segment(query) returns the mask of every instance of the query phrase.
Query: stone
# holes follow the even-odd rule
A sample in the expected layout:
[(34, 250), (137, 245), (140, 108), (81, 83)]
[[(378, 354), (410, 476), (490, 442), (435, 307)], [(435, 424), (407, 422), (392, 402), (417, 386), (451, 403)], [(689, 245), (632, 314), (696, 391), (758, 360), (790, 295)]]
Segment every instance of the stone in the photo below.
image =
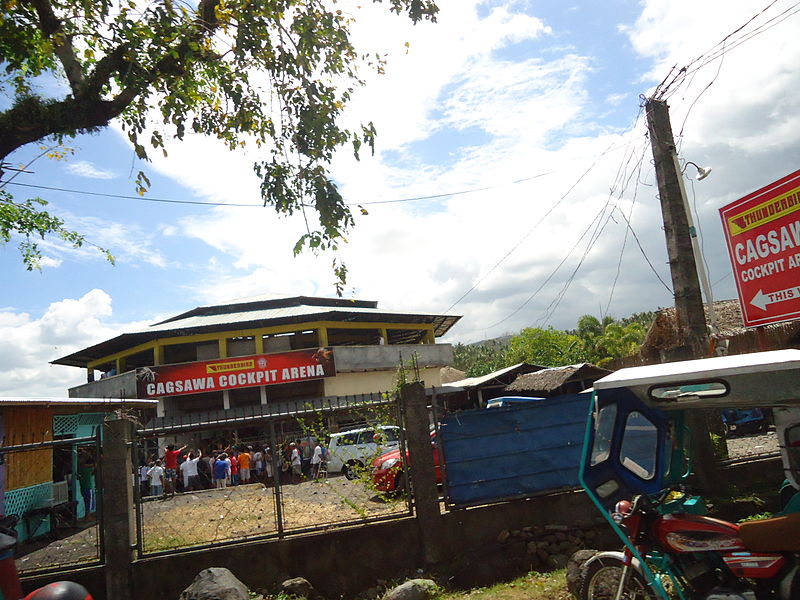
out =
[(319, 597), (319, 595), (309, 581), (301, 577), (284, 580), (281, 585), (282, 591), (288, 594), (311, 600), (313, 600)]
[(550, 556), (548, 563), (549, 566), (554, 569), (561, 569), (566, 567), (569, 559), (566, 555), (560, 554), (555, 554)]
[(576, 552), (571, 556), (567, 564), (566, 575), (566, 581), (568, 590), (575, 598), (579, 597), (582, 582), (583, 566), (586, 562), (598, 553), (598, 550), (590, 549), (584, 549)]
[(506, 529), (504, 529), (498, 534), (497, 541), (502, 544), (506, 542), (512, 534)]
[(551, 524), (547, 524), (549, 525), (545, 525), (544, 529), (549, 532), (564, 532), (569, 531), (569, 527), (565, 525)]
[(226, 568), (218, 567), (211, 567), (200, 572), (189, 586), (181, 594), (178, 600), (249, 600), (249, 592), (246, 586), (234, 576), (232, 572)]
[(438, 591), (438, 587), (435, 582), (429, 579), (411, 579), (396, 587), (386, 593), (383, 600), (428, 600), (434, 596)]
[(535, 554), (538, 548), (538, 543), (534, 541), (532, 541), (527, 544), (527, 548), (526, 550), (527, 554), (531, 555)]

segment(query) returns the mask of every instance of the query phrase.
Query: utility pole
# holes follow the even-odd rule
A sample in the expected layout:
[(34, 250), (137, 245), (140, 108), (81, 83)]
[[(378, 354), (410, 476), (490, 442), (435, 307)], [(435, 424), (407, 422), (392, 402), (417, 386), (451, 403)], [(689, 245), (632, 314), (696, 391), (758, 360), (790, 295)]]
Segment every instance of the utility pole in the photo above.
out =
[[(693, 243), (694, 232), (686, 204), (681, 172), (671, 126), (668, 107), (665, 101), (651, 98), (645, 102), (645, 107), (653, 154), (674, 294), (678, 335), (686, 342), (683, 346), (674, 350), (667, 360), (683, 360), (707, 357), (710, 346)], [(691, 411), (687, 412), (687, 424), (692, 432), (692, 446), (694, 470), (698, 486), (710, 492), (715, 486), (715, 471), (716, 458), (709, 433), (712, 421), (720, 417), (712, 411)]]
[(654, 160), (672, 281), (677, 320), (678, 333), (686, 342), (685, 346), (677, 350), (674, 359), (704, 358), (710, 346), (702, 298), (688, 216), (685, 207), (681, 179), (682, 175), (679, 165), (666, 101), (651, 99), (646, 100), (645, 107)]

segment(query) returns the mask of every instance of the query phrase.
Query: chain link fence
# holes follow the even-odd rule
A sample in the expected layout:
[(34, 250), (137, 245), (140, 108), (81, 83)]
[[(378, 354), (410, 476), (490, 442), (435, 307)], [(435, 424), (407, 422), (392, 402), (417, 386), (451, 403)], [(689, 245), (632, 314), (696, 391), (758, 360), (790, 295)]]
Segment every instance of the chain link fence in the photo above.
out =
[[(406, 453), (400, 406), (393, 394), (368, 395), (256, 406), (219, 413), (207, 413), (203, 418), (165, 417), (139, 429), (133, 449), (137, 483), (136, 495), (137, 547), (140, 556), (158, 554), (237, 541), (268, 538), (411, 515), (410, 505), (404, 494), (380, 492), (375, 486), (372, 473), (374, 460), (387, 451)], [(180, 454), (173, 490), (163, 459), (168, 445)]]

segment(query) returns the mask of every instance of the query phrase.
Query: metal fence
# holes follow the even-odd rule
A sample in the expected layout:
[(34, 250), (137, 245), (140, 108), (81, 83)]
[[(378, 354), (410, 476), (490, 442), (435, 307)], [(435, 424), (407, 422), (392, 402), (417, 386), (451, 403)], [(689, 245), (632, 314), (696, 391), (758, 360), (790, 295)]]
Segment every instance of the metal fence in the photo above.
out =
[[(379, 493), (372, 482), (372, 461), (387, 448), (380, 434), (388, 427), (401, 432), (397, 445), (404, 454), (403, 418), (397, 398), (384, 394), (375, 394), (246, 407), (197, 415), (159, 418), (138, 430), (133, 450), (138, 483), (135, 495), (138, 555), (146, 556), (238, 541), (271, 538), (411, 515), (410, 503), (404, 496)], [(181, 459), (203, 454), (195, 463), (199, 473), (190, 480), (185, 471), (193, 472), (191, 465), (179, 469), (175, 492), (150, 487), (162, 474), (153, 468), (155, 458), (163, 456), (167, 444), (181, 450)], [(332, 448), (321, 465), (312, 464), (316, 444), (327, 449), (327, 440), (342, 430), (362, 432), (360, 438), (352, 434), (350, 442), (373, 440), (370, 444), (353, 445), (349, 452), (334, 458)], [(216, 462), (236, 457), (240, 467), (224, 477), (215, 476)], [(241, 468), (243, 452), (250, 458), (249, 480), (245, 478)], [(301, 456), (300, 469), (293, 469), (291, 451), (295, 446)], [(341, 464), (350, 465), (342, 473)]]
[(19, 480), (27, 470), (35, 481), (5, 491), (1, 512), (4, 516), (2, 526), (17, 538), (15, 553), (17, 569), (24, 574), (53, 571), (69, 567), (94, 565), (103, 562), (102, 517), (103, 512), (102, 483), (102, 471), (100, 458), (101, 438), (101, 426), (97, 426), (93, 435), (42, 441), (31, 441), (31, 435), (18, 434), (6, 437), (0, 450), (0, 462), (7, 478), (12, 471)]

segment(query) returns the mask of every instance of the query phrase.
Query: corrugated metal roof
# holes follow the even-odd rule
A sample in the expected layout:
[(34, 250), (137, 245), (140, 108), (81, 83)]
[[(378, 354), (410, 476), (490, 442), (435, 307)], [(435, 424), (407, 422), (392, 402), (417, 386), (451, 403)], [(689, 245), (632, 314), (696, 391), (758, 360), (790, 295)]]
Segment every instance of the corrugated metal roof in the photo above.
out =
[(546, 368), (535, 365), (531, 365), (523, 362), (493, 372), (483, 376), (468, 378), (462, 380), (444, 384), (443, 382), (442, 387), (459, 387), (464, 388), (475, 387), (507, 374), (511, 373), (522, 368), (529, 367), (535, 370), (540, 370)]
[(84, 367), (92, 361), (158, 338), (217, 332), (236, 329), (252, 329), (287, 324), (301, 325), (305, 322), (328, 321), (372, 323), (385, 322), (399, 325), (408, 324), (431, 324), (437, 337), (443, 336), (462, 317), (379, 310), (376, 302), (368, 301), (301, 297), (278, 299), (258, 299), (234, 304), (199, 307), (138, 331), (125, 333), (53, 361), (52, 364)]
[(7, 406), (80, 406), (84, 405), (89, 406), (124, 406), (145, 408), (157, 406), (159, 400), (139, 399), (118, 399), (96, 398), (72, 398), (50, 397), (35, 397), (31, 398), (21, 397), (0, 397), (0, 407)]

